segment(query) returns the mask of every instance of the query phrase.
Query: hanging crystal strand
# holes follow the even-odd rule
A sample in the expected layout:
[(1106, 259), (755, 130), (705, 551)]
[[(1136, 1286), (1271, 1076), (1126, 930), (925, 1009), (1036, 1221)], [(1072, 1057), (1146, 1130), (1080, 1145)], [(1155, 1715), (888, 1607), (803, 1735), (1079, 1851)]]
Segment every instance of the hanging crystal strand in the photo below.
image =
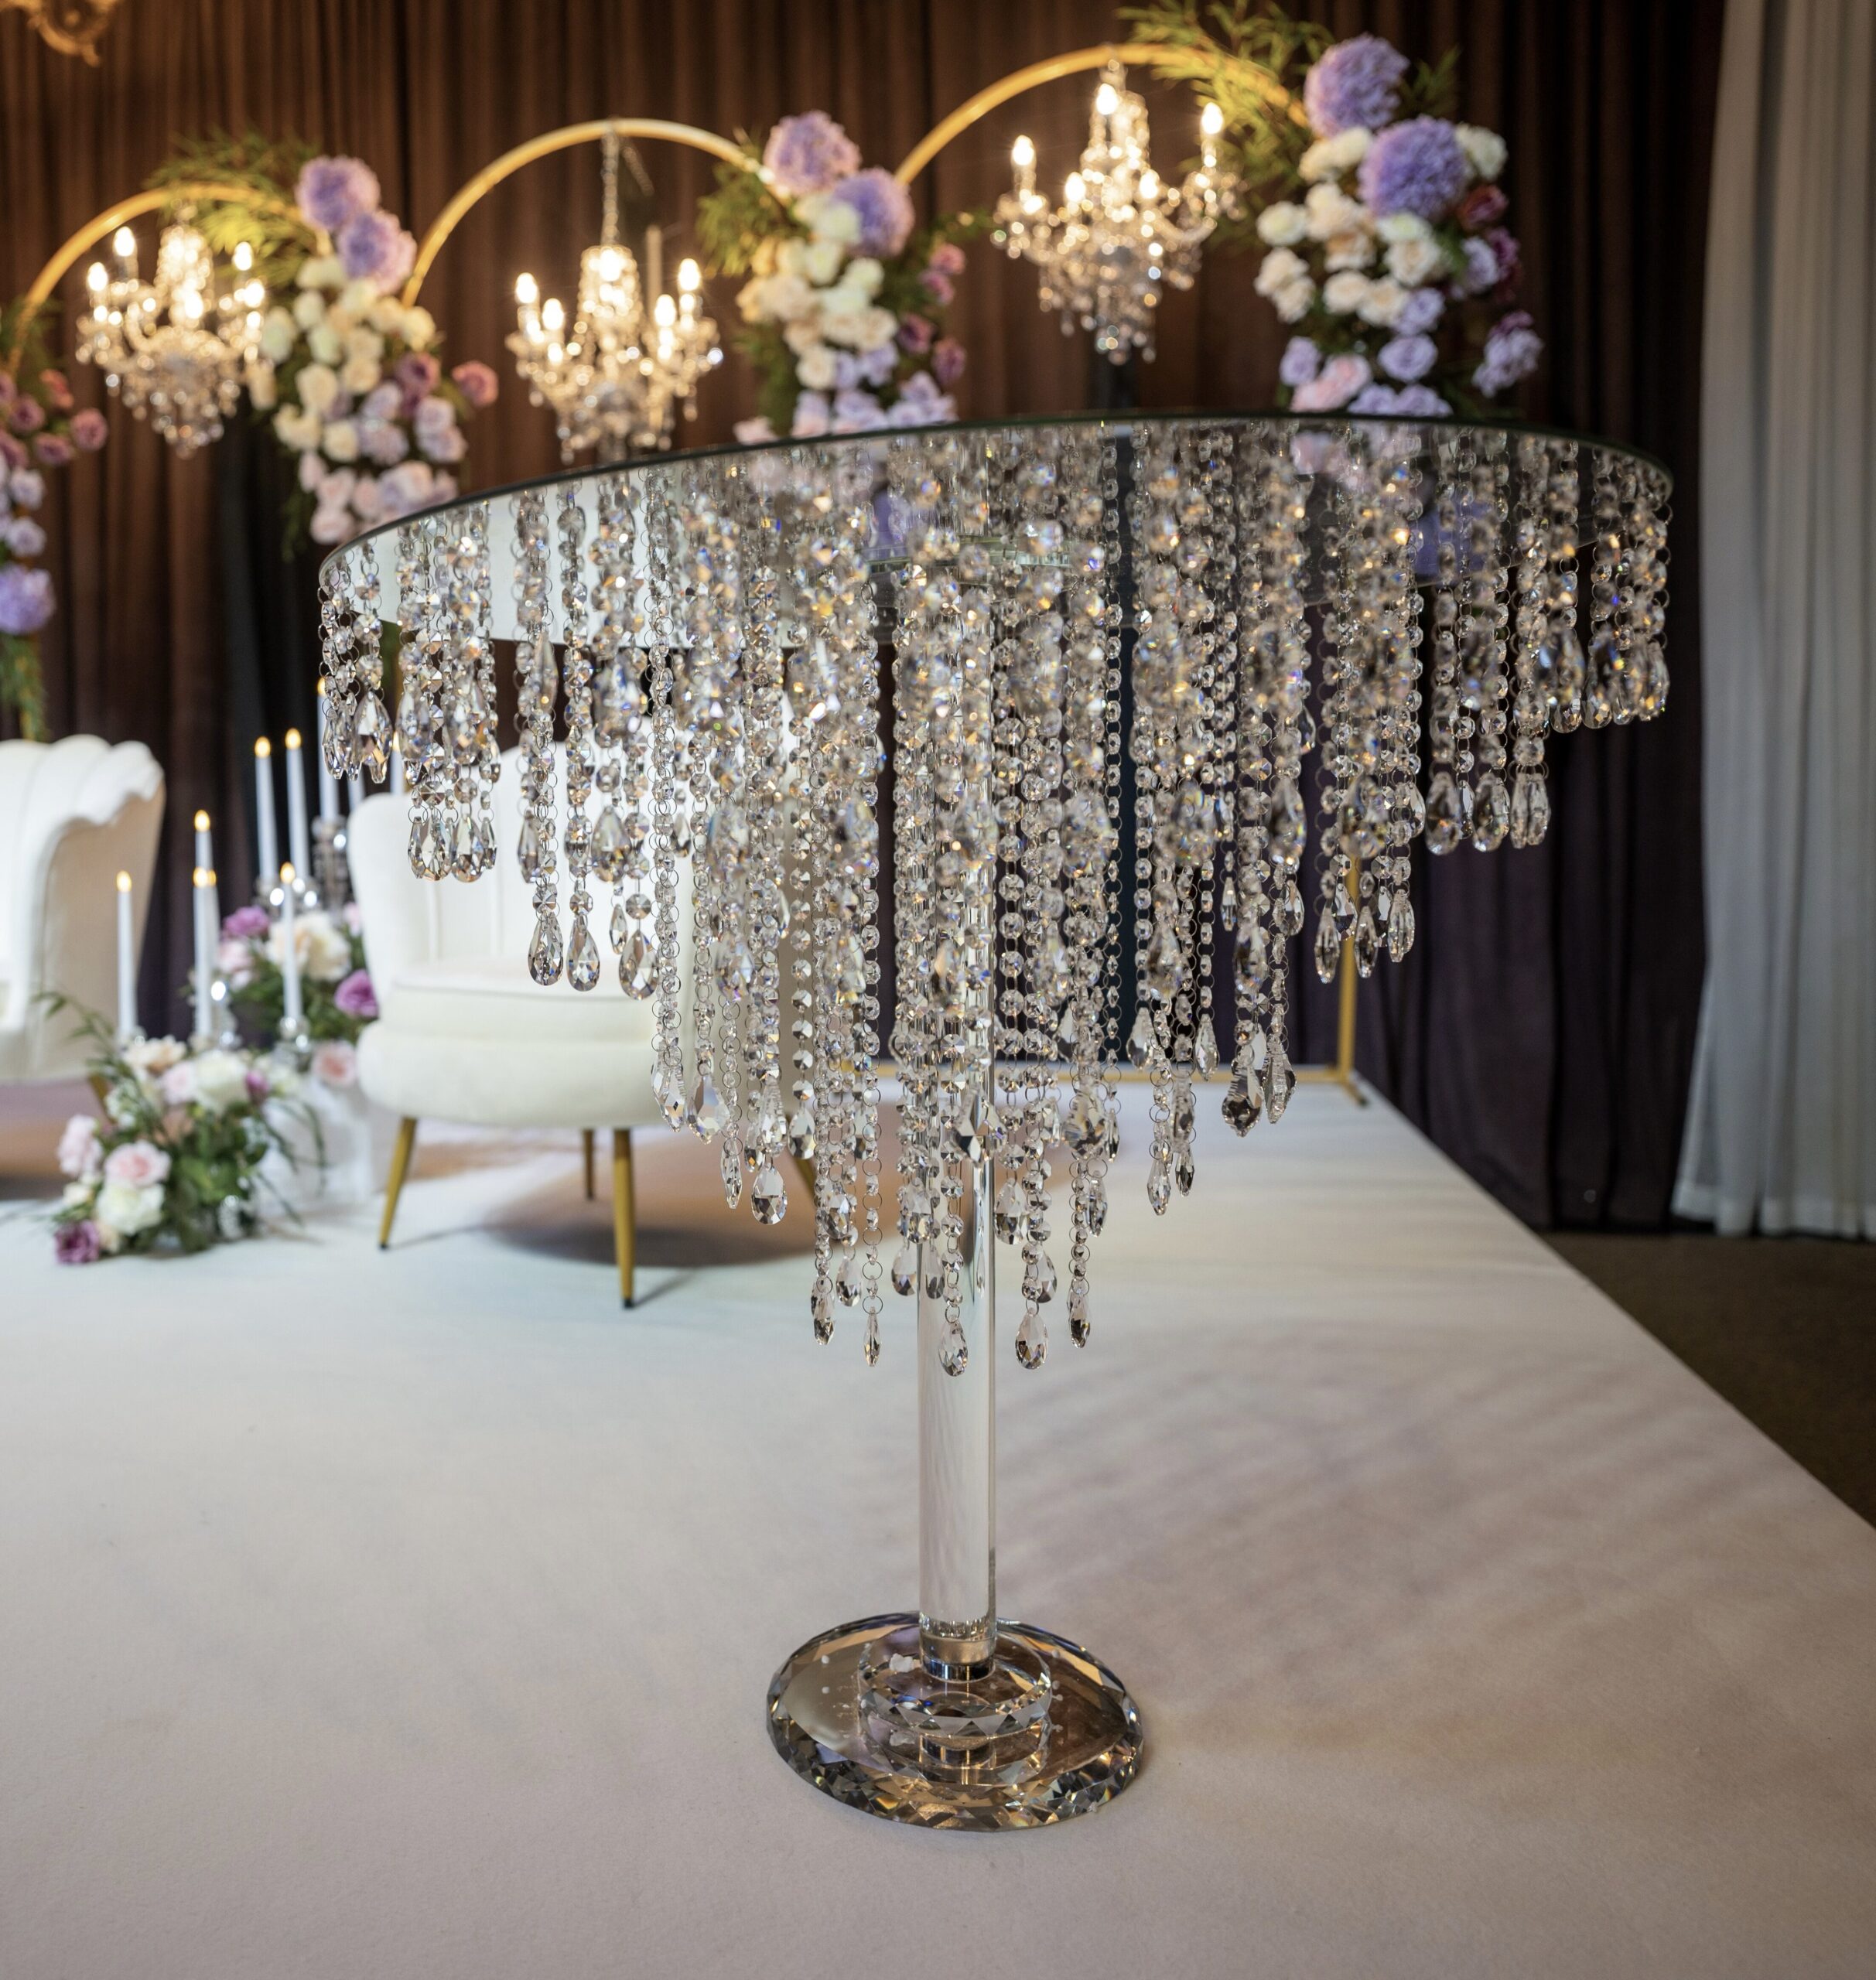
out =
[(596, 527), (588, 555), (594, 571), (590, 590), (593, 676), (593, 725), (596, 758), (593, 779), (601, 801), (588, 848), (591, 871), (613, 896), (608, 923), (609, 944), (615, 956), (624, 944), (627, 926), (623, 895), (629, 840), (622, 806), (627, 767), (625, 756), (637, 682), (630, 664), (629, 623), (631, 607), (624, 478), (614, 474), (600, 478), (596, 487)]
[(1666, 533), (1658, 510), (1664, 500), (1659, 472), (1633, 459), (1626, 459), (1619, 475), (1622, 556), (1617, 580), (1623, 603), (1614, 617), (1615, 654), (1610, 695), (1617, 723), (1652, 718), (1665, 705), (1668, 683), (1661, 641), (1665, 626)]
[(1132, 524), (1136, 571), (1135, 709), (1130, 748), (1136, 769), (1136, 981), (1140, 1007), (1129, 1048), (1133, 1063), (1148, 1070), (1153, 1091), (1148, 1197), (1155, 1213), (1164, 1213), (1173, 1187), (1177, 999), (1187, 983), (1178, 848), (1184, 790), (1177, 739), (1183, 705), (1191, 696), (1194, 669), (1181, 613), (1187, 597), (1176, 561), (1181, 541), (1177, 507), (1183, 489), (1174, 430), (1157, 427), (1136, 432)]
[(1324, 606), (1323, 785), (1319, 803), (1324, 821), (1318, 835), (1319, 907), (1314, 951), (1318, 976), (1325, 983), (1335, 981), (1345, 940), (1352, 937), (1358, 969), (1371, 969), (1378, 937), (1371, 909), (1364, 910), (1357, 861), (1379, 850), (1379, 794), (1372, 777), (1372, 721), (1371, 666), (1376, 631), (1372, 620), (1380, 522), (1367, 460), (1368, 435), (1358, 428), (1350, 432), (1345, 442), (1347, 459), (1330, 490), (1323, 565), (1328, 597)]
[(1263, 1074), (1263, 1109), (1273, 1124), (1282, 1117), (1296, 1083), (1287, 1046), (1288, 944), (1303, 932), (1306, 913), (1298, 876), (1308, 846), (1307, 807), (1304, 797), (1304, 759), (1315, 744), (1315, 728), (1310, 708), (1309, 640), (1304, 582), (1308, 490), (1295, 468), (1287, 435), (1277, 435), (1269, 447), (1270, 464), (1265, 496), (1263, 551), (1270, 592), (1269, 614), (1276, 630), (1268, 686), (1273, 777), (1269, 840), (1273, 928), (1269, 960), (1269, 1004)]
[[(328, 768), (336, 778), (359, 773), (369, 752), (370, 735), (360, 736), (357, 721), (367, 695), (359, 664), (364, 654), (364, 623), (350, 555), (335, 557), (321, 572), (320, 582), (322, 664), (327, 683), (328, 718), (323, 726), (322, 746)], [(370, 545), (358, 552), (361, 563), (370, 558)], [(381, 731), (378, 738), (378, 753), (384, 753)]]
[(1382, 515), (1382, 643), (1377, 652), (1381, 751), (1376, 768), (1386, 817), (1383, 848), (1371, 864), (1375, 884), (1374, 908), (1389, 960), (1401, 962), (1412, 947), (1416, 927), (1410, 891), (1412, 842), (1424, 828), (1425, 811), (1418, 784), (1421, 661), (1420, 598), (1416, 580), (1421, 472), (1416, 428), (1403, 426), (1384, 428), (1377, 440)]
[(472, 504), (454, 524), (439, 529), (436, 555), (441, 591), (440, 705), (443, 713), (436, 781), (443, 795), (438, 848), (441, 869), (467, 882), (477, 879), (492, 857), (485, 797), (490, 761), (499, 763), (495, 746), (489, 597), (488, 504)]
[(1218, 1027), (1215, 1001), (1216, 928), (1233, 937), (1237, 926), (1236, 845), (1238, 833), (1235, 729), (1239, 712), (1239, 550), (1238, 478), (1243, 460), (1233, 435), (1220, 428), (1208, 468), (1205, 496), (1209, 511), (1210, 557), (1204, 576), (1209, 596), (1206, 694), (1209, 718), (1205, 774), (1215, 850), (1201, 869), (1197, 907), (1199, 958), (1196, 972), (1199, 1007), (1191, 1063), (1197, 1078), (1208, 1079), (1219, 1063)]
[(538, 489), (518, 492), (512, 507), (515, 562), (511, 588), (517, 629), (515, 656), (519, 732), (519, 824), (515, 845), (518, 869), (530, 886), (536, 918), (528, 951), (529, 971), (536, 981), (547, 985), (559, 979), (565, 958), (558, 914), (559, 852), (555, 824), (553, 732), (558, 672), (548, 629), (549, 568), (545, 497)]
[(565, 955), (566, 978), (573, 988), (583, 992), (596, 988), (600, 972), (600, 955), (588, 921), (593, 904), (586, 880), (592, 869), (592, 823), (586, 808), (592, 789), (593, 762), (592, 664), (587, 620), (588, 591), (583, 581), (586, 521), (578, 484), (568, 484), (561, 490), (558, 528), (566, 715), (565, 773), (567, 814), (562, 843), (572, 884), (569, 897), (570, 919)]
[(1459, 757), (1469, 742), (1471, 721), (1458, 695), (1457, 661), (1462, 575), (1467, 549), (1464, 506), (1470, 499), (1475, 459), (1469, 435), (1447, 432), (1439, 437), (1435, 466), (1435, 591), (1433, 600), (1433, 654), (1427, 729), (1432, 771), (1425, 801), (1424, 835), (1429, 853), (1438, 855), (1453, 851), (1464, 836), (1465, 815)]
[(1475, 762), (1480, 773), (1471, 788), (1467, 828), (1475, 849), (1493, 850), (1505, 839), (1510, 824), (1510, 800), (1502, 776), (1508, 760), (1504, 742), (1509, 696), (1506, 630), (1510, 614), (1503, 595), (1509, 573), (1502, 544), (1508, 471), (1504, 434), (1488, 432), (1479, 437), (1480, 461), (1474, 476), (1474, 499), (1467, 521), (1469, 611), (1461, 626), (1458, 661), (1460, 699), (1476, 722)]
[(1561, 636), (1574, 637), (1575, 524), (1577, 493), (1574, 446), (1526, 435), (1518, 445), (1519, 504), (1515, 525), (1517, 602), (1514, 621), (1512, 726), (1513, 777), (1509, 835), (1513, 846), (1526, 848), (1541, 842), (1549, 824), (1550, 805), (1543, 765), (1543, 737), (1551, 705), (1547, 684)]
[(1108, 620), (1112, 575), (1104, 528), (1111, 510), (1102, 493), (1115, 473), (1113, 442), (1103, 435), (1071, 429), (1064, 440), (1060, 469), (1068, 534), (1062, 548), (1068, 579), (1061, 606), (1064, 626), (1064, 676), (1061, 707), (1062, 768), (1060, 837), (1063, 876), (1065, 1005), (1058, 1027), (1058, 1048), (1068, 1055), (1071, 1091), (1061, 1133), (1073, 1163), (1072, 1221), (1067, 1309), (1071, 1340), (1079, 1347), (1088, 1339), (1088, 1269), (1091, 1242), (1104, 1220), (1112, 1108), (1101, 1069), (1108, 1015), (1103, 993), (1110, 868), (1119, 837), (1109, 801)]
[[(686, 1104), (678, 914), (679, 878), (677, 724), (673, 704), (674, 668), (689, 631), (686, 620), (684, 525), (692, 492), (684, 469), (641, 470), (648, 514), (654, 519), (646, 552), (651, 589), (649, 630), (652, 646), (650, 695), (651, 836), (654, 927), (648, 965), (654, 1001), (654, 1092), (670, 1126), (682, 1125)], [(634, 946), (629, 941), (620, 959), (622, 981)]]
[(402, 758), (409, 801), (408, 859), (415, 877), (438, 879), (446, 869), (444, 844), (436, 828), (433, 773), (439, 753), (434, 747), (440, 713), (434, 691), (441, 678), (435, 662), (441, 644), (436, 627), (440, 604), (435, 589), (431, 536), (438, 518), (419, 516), (397, 533), (399, 607), (397, 702), (394, 743)]

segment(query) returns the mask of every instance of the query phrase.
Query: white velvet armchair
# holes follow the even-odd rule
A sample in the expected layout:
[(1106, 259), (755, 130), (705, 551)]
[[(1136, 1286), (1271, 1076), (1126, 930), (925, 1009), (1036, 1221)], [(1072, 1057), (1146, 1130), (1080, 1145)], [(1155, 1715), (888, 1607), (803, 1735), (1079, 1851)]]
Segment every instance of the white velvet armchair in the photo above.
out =
[(368, 797), (351, 820), (347, 852), (380, 1017), (361, 1036), (357, 1070), (366, 1097), (402, 1117), (388, 1179), (379, 1243), (387, 1246), (419, 1120), (426, 1118), (497, 1128), (582, 1129), (586, 1139), (588, 1192), (592, 1191), (594, 1132), (611, 1129), (613, 1231), (622, 1300), (633, 1302), (634, 1255), (631, 1130), (665, 1122), (652, 1090), (652, 1005), (627, 996), (619, 986), (604, 938), (605, 896), (595, 930), (608, 967), (594, 991), (577, 993), (564, 981), (544, 989), (530, 978), (525, 956), (535, 920), (529, 888), (515, 861), (519, 778), (514, 752), (507, 755), (494, 797), (499, 857), (494, 870), (473, 885), (418, 879), (408, 866), (407, 802), (384, 794)]
[(164, 802), (163, 775), (142, 743), (109, 744), (94, 736), (73, 736), (50, 745), (19, 740), (0, 741), (0, 1081), (52, 1080), (82, 1075), (88, 1046), (74, 1033), (71, 1014), (53, 1012), (42, 999), (53, 992), (108, 1016), (115, 1011), (117, 970), (116, 874), (132, 874), (134, 933), (140, 954)]

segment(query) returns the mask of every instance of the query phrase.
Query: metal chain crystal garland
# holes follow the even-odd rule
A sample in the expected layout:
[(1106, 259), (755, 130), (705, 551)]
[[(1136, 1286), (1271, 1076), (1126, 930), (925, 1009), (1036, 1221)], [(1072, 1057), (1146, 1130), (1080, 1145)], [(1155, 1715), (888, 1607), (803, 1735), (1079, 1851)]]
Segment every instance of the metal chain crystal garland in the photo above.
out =
[[(1629, 454), (1506, 429), (1219, 418), (923, 432), (653, 464), (566, 483), (552, 499), (539, 487), (436, 512), (395, 529), (400, 736), (411, 780), (412, 865), (429, 879), (473, 878), (494, 859), (493, 634), (514, 637), (521, 722), (518, 861), (534, 891), (533, 975), (598, 991), (602, 911), (624, 992), (654, 1002), (657, 1094), (668, 1120), (719, 1142), (726, 1198), (772, 1223), (787, 1209), (786, 1157), (815, 1168), (812, 1326), (823, 1339), (854, 1309), (869, 1360), (880, 1353), (883, 1282), (935, 1303), (941, 1365), (963, 1372), (973, 1178), (995, 1163), (994, 1227), (1020, 1255), (1019, 1361), (1039, 1366), (1064, 1273), (1070, 1337), (1088, 1338), (1089, 1263), (1119, 1135), (1116, 1038), (1123, 923), (1130, 920), (1139, 1010), (1126, 1048), (1151, 1085), (1149, 1200), (1162, 1212), (1191, 1186), (1196, 1092), (1229, 1054), (1223, 1115), (1239, 1133), (1283, 1113), (1290, 1094), (1288, 947), (1304, 927), (1305, 760), (1313, 744), (1311, 626), (1316, 622), (1323, 763), (1314, 954), (1331, 975), (1348, 937), (1364, 974), (1412, 944), (1411, 849), (1537, 843), (1548, 820), (1545, 736), (1652, 716), (1664, 703), (1665, 476)], [(327, 561), (320, 604), (333, 769), (385, 775), (376, 537)], [(880, 1084), (880, 650), (890, 645), (897, 1073), (900, 1083), (896, 1210), (882, 1191)], [(1122, 747), (1134, 768), (1134, 863), (1119, 864)], [(552, 640), (549, 565), (556, 562), (564, 664)], [(1587, 642), (1577, 626), (1578, 565), (1587, 576)], [(557, 765), (553, 722), (564, 677), (566, 734)], [(1129, 664), (1134, 716), (1123, 737), (1119, 710)], [(1230, 986), (1222, 1036), (1213, 980)]]

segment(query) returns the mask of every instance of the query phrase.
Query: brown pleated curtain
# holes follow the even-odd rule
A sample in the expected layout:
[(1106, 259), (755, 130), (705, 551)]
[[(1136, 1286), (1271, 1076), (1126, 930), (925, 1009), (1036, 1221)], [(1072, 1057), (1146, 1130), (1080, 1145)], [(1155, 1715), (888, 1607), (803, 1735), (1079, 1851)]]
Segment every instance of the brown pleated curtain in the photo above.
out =
[[(1699, 640), (1693, 563), (1701, 260), (1721, 22), (1718, 0), (1338, 0), (1314, 10), (1338, 34), (1378, 31), (1416, 58), (1461, 46), (1464, 115), (1505, 131), (1512, 148), (1506, 184), (1550, 361), (1526, 402), (1533, 415), (1641, 442), (1666, 458), (1679, 481), (1669, 638), (1676, 688), (1667, 719), (1645, 729), (1565, 739), (1553, 750), (1556, 822), (1542, 849), (1423, 862), (1420, 941), (1404, 968), (1384, 968), (1361, 992), (1361, 1068), (1474, 1176), (1532, 1221), (1652, 1223), (1664, 1216), (1678, 1147), (1700, 981)], [(17, 295), (69, 231), (142, 183), (178, 135), (252, 128), (364, 156), (417, 234), (473, 170), (538, 131), (606, 114), (652, 115), (760, 135), (778, 114), (819, 105), (842, 120), (870, 162), (893, 165), (941, 114), (1020, 63), (1123, 33), (1112, 8), (1071, 0), (712, 0), (683, 8), (557, 0), (125, 0), (92, 70), (46, 49), (17, 14), (0, 15), (0, 293)], [(278, 512), (286, 479), (268, 436), (238, 422), (215, 449), (179, 462), (143, 426), (114, 413), (109, 448), (58, 478), (47, 516), (61, 606), (45, 647), (53, 729), (145, 740), (166, 770), (170, 807), (142, 989), (145, 1018), (173, 1022), (188, 953), (186, 821), (198, 805), (214, 813), (227, 899), (253, 864), (248, 828), (253, 736), (309, 721), (316, 663), (310, 558), (282, 561)], [(554, 464), (552, 429), (507, 371), (513, 277), (525, 267), (565, 293), (597, 220), (597, 152), (585, 147), (531, 166), (481, 203), (450, 241), (425, 290), (454, 359), (481, 357), (504, 372), (504, 398), (473, 432), (471, 485), (508, 481)], [(954, 320), (970, 352), (966, 413), (1034, 412), (1093, 403), (1087, 348), (1037, 310), (1034, 272), (977, 248)], [(1211, 258), (1194, 293), (1171, 299), (1138, 394), (1148, 405), (1234, 407), (1268, 403), (1283, 333), (1252, 289), (1252, 260)], [(986, 202), (1004, 186), (1011, 137), (1029, 130), (1053, 179), (1080, 147), (1089, 80), (1078, 78), (1001, 108), (948, 150), (916, 191), (926, 211)], [(712, 169), (698, 153), (645, 145), (662, 220), (682, 228)], [(721, 439), (753, 395), (733, 358), (686, 438)], [(1163, 165), (1191, 148), (1190, 96), (1150, 87)], [(1333, 1050), (1333, 1006), (1308, 971), (1299, 1056)], [(67, 319), (80, 306), (82, 265), (64, 286)], [(716, 315), (734, 320), (731, 285), (717, 283)], [(80, 399), (98, 402), (99, 381), (80, 372)]]

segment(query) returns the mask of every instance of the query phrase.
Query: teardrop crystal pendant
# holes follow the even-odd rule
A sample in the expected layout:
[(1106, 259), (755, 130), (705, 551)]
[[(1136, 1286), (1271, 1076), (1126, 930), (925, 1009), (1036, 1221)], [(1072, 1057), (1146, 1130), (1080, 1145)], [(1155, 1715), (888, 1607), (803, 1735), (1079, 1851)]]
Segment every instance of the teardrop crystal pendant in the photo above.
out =
[(1447, 853), (1458, 845), (1463, 830), (1463, 813), (1461, 797), (1454, 780), (1448, 771), (1441, 768), (1432, 779), (1426, 798), (1424, 837), (1429, 852), (1437, 855)]
[(1533, 771), (1520, 770), (1515, 780), (1510, 811), (1510, 836), (1514, 847), (1527, 848), (1539, 844), (1549, 828), (1550, 808), (1546, 780)]
[(641, 929), (634, 930), (619, 952), (618, 971), (620, 985), (628, 995), (641, 999), (651, 996), (655, 987), (655, 952), (653, 944)]
[(569, 981), (576, 991), (588, 992), (597, 986), (601, 971), (601, 959), (599, 947), (591, 933), (584, 913), (574, 914), (566, 960), (566, 972)]
[(1314, 944), (1314, 958), (1319, 979), (1325, 984), (1334, 981), (1339, 969), (1342, 944), (1341, 933), (1332, 916), (1325, 911), (1320, 915)]
[(1386, 927), (1386, 946), (1390, 959), (1397, 963), (1403, 961), (1411, 948), (1416, 930), (1415, 914), (1405, 889), (1395, 893), (1389, 910)]
[(1019, 1363), (1026, 1369), (1034, 1370), (1042, 1367), (1047, 1352), (1047, 1327), (1039, 1311), (1027, 1311), (1017, 1330), (1014, 1347)]
[(1474, 795), (1471, 828), (1472, 845), (1481, 852), (1493, 850), (1504, 840), (1510, 825), (1510, 800), (1502, 780), (1495, 774), (1488, 773), (1478, 782)]
[(353, 717), (351, 735), (352, 755), (361, 770), (369, 775), (374, 782), (383, 782), (388, 769), (388, 739), (391, 725), (388, 712), (378, 692), (367, 689), (359, 698)]
[(786, 1212), (787, 1193), (779, 1171), (771, 1163), (759, 1169), (750, 1187), (751, 1206), (757, 1221), (767, 1226), (779, 1224)]
[(529, 968), (534, 981), (544, 987), (555, 984), (562, 975), (564, 961), (564, 947), (556, 913), (551, 908), (545, 910), (538, 916), (529, 952)]

